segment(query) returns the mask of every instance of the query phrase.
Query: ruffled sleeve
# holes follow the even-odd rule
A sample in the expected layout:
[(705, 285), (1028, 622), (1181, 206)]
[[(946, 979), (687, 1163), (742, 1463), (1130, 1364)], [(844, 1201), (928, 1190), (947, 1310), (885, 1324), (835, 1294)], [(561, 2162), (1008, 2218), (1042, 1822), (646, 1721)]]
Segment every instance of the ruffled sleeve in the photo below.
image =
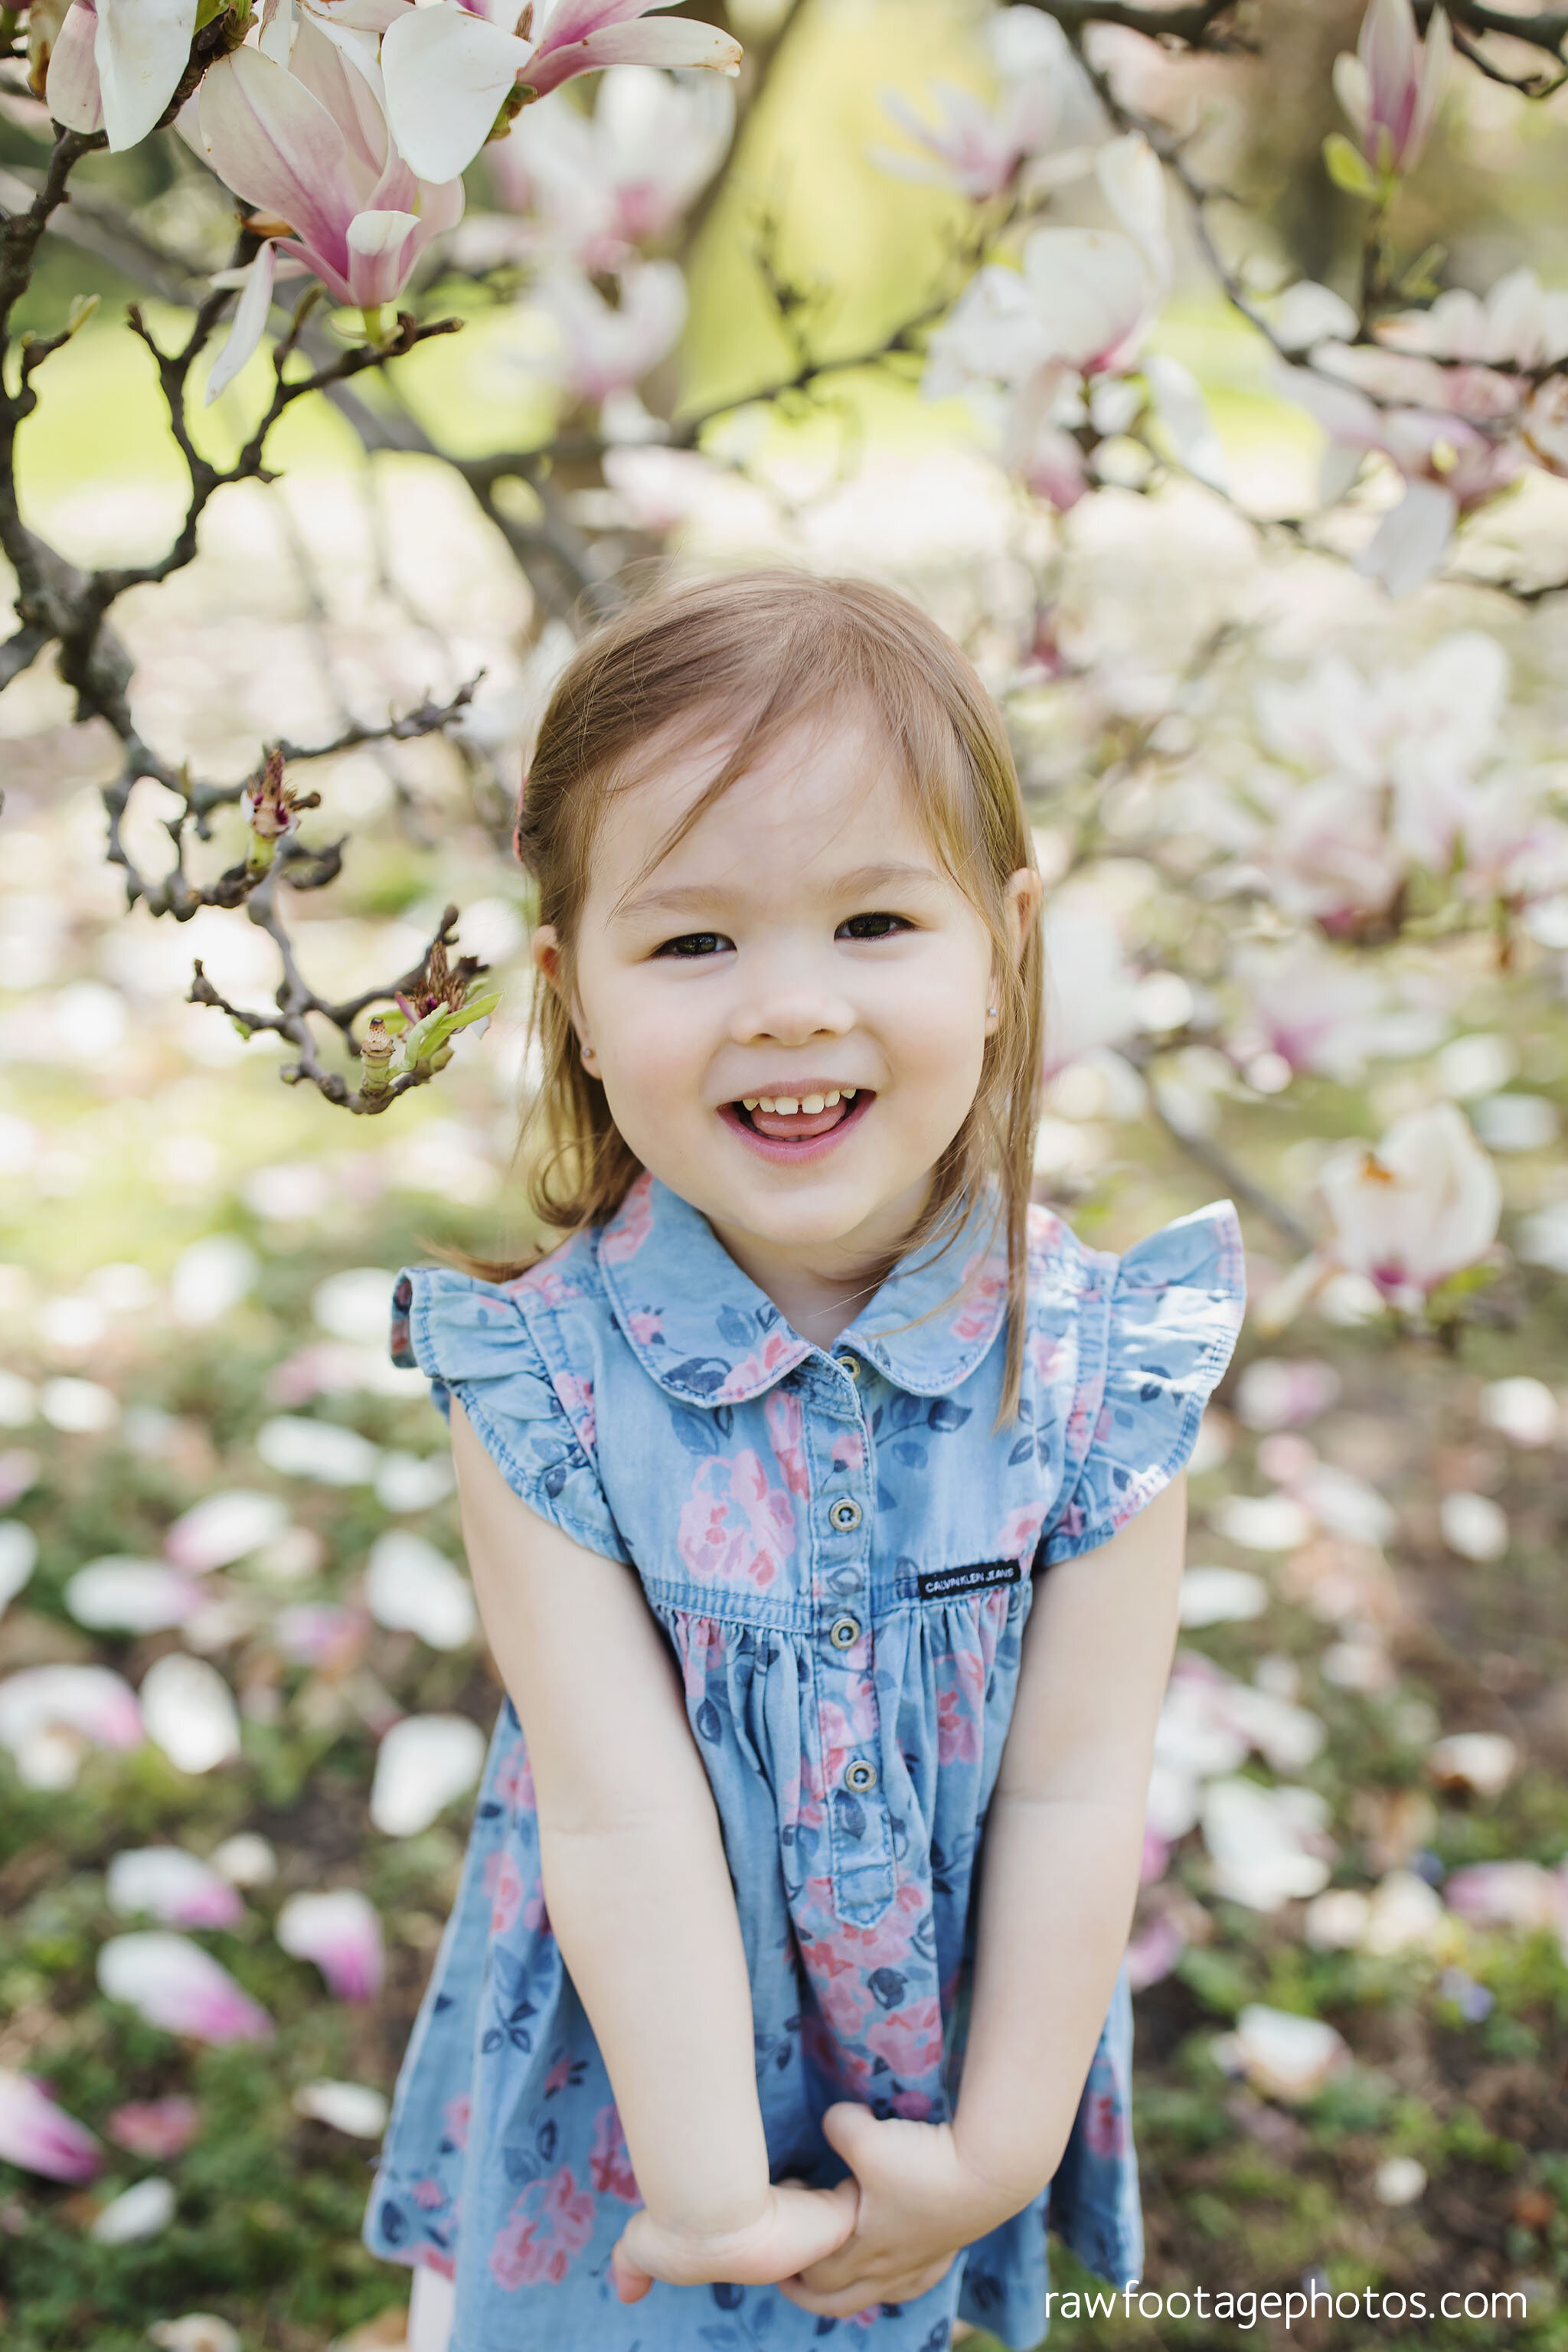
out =
[(1078, 1390), (1070, 1417), (1068, 1463), (1059, 1501), (1042, 1535), (1037, 1562), (1044, 1565), (1076, 1557), (1108, 1541), (1175, 1477), (1192, 1454), (1206, 1402), (1229, 1361), (1245, 1307), (1245, 1256), (1236, 1211), (1223, 1201), (1197, 1211), (1143, 1239), (1121, 1257), (1096, 1330), (1081, 1334)]
[(556, 1334), (551, 1333), (552, 1363), (521, 1301), (511, 1290), (444, 1267), (403, 1268), (397, 1278), (392, 1300), (390, 1351), (395, 1364), (422, 1370), (431, 1381), (433, 1401), (447, 1421), (454, 1394), (510, 1486), (530, 1508), (589, 1549), (626, 1563), (630, 1559), (600, 1482), (595, 1460), (593, 1379), (566, 1361)]

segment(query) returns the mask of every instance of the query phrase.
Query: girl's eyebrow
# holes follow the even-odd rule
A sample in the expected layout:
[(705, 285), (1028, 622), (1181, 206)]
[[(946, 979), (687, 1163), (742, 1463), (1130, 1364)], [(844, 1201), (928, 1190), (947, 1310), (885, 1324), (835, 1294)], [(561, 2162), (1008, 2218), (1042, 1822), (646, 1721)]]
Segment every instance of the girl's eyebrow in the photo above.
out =
[[(721, 900), (744, 899), (748, 893), (729, 884), (696, 884), (647, 892), (616, 905), (611, 911), (611, 920), (626, 921), (654, 911), (675, 914), (702, 910)], [(893, 887), (907, 887), (939, 881), (941, 877), (930, 867), (897, 860), (867, 864), (834, 878), (823, 895), (835, 898), (859, 897)]]

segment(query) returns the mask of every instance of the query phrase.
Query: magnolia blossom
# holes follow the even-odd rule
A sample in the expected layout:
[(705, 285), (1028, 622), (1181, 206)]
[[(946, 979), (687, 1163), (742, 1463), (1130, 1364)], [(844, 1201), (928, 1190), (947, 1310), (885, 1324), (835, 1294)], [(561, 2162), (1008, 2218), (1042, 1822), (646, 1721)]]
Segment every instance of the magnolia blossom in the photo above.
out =
[(1034, 9), (1018, 6), (1001, 10), (987, 20), (986, 36), (1002, 89), (994, 106), (969, 90), (943, 81), (931, 84), (930, 93), (938, 111), (935, 123), (925, 121), (897, 91), (884, 91), (882, 104), (895, 121), (924, 152), (916, 155), (878, 145), (869, 150), (873, 160), (885, 171), (908, 180), (948, 186), (976, 203), (1002, 194), (1014, 185), (1024, 164), (1041, 154), (1058, 132), (1072, 61), (1067, 38), (1055, 20)]
[(43, 2178), (73, 2183), (88, 2181), (102, 2169), (101, 2146), (92, 2133), (59, 2106), (50, 2087), (35, 2076), (0, 2067), (0, 2159)]
[(1380, 580), (1394, 598), (1408, 594), (1435, 573), (1459, 519), (1495, 496), (1516, 478), (1523, 462), (1517, 446), (1450, 411), (1380, 404), (1350, 383), (1331, 381), (1314, 370), (1280, 364), (1274, 373), (1278, 389), (1307, 409), (1331, 437), (1322, 490), (1330, 502), (1351, 487), (1366, 453), (1387, 457), (1405, 479), (1405, 492), (1354, 560), (1356, 570)]
[(204, 1948), (183, 1935), (169, 1931), (151, 1931), (113, 1937), (100, 1948), (97, 1963), (98, 1983), (106, 1996), (133, 2008), (148, 2022), (165, 2031), (215, 2044), (271, 2039), (275, 2030), (269, 2016)]
[(530, 111), (525, 137), (506, 140), (491, 149), (489, 161), (502, 196), (514, 214), (533, 215), (518, 223), (470, 217), (460, 249), (489, 255), (543, 247), (597, 277), (626, 266), (637, 247), (667, 237), (725, 156), (732, 134), (735, 100), (726, 81), (715, 76), (687, 83), (647, 66), (627, 64), (604, 73), (591, 116), (557, 94)]
[(584, 275), (563, 266), (546, 274), (533, 291), (532, 303), (555, 325), (558, 348), (531, 362), (533, 371), (550, 377), (578, 400), (597, 405), (635, 387), (674, 346), (683, 330), (687, 313), (687, 292), (683, 275), (675, 262), (659, 260), (634, 264), (620, 274), (620, 303), (614, 308)]
[(1321, 1179), (1333, 1229), (1330, 1251), (1337, 1265), (1367, 1276), (1392, 1305), (1417, 1309), (1434, 1287), (1483, 1258), (1496, 1238), (1502, 1198), (1497, 1172), (1458, 1108), (1447, 1103), (1405, 1116), (1391, 1127), (1374, 1151), (1355, 1144), (1333, 1155)]
[(1304, 938), (1283, 948), (1244, 948), (1234, 960), (1233, 973), (1247, 1007), (1242, 1028), (1232, 1039), (1232, 1048), (1243, 1061), (1266, 1051), (1279, 1055), (1293, 1072), (1310, 1071), (1348, 1079), (1359, 1074), (1375, 1034), (1373, 1018), (1384, 1001), (1381, 982)]
[(244, 288), (229, 341), (209, 377), (207, 399), (216, 398), (256, 349), (264, 331), (279, 263), (312, 273), (339, 301), (363, 309), (368, 323), (400, 294), (426, 244), (461, 216), (464, 192), (455, 176), (438, 185), (418, 179), (391, 141), (373, 40), (347, 29), (321, 32), (309, 17), (300, 24), (287, 68), (256, 48), (240, 48), (214, 67), (203, 81), (195, 111), (195, 142), (226, 184), (270, 218), (273, 228), (247, 269), (219, 278)]
[(1373, 331), (1380, 341), (1398, 352), (1415, 353), (1442, 362), (1469, 362), (1484, 366), (1512, 366), (1528, 371), (1553, 366), (1568, 359), (1568, 292), (1544, 290), (1534, 270), (1522, 266), (1499, 278), (1483, 298), (1463, 288), (1446, 290), (1426, 310), (1396, 314), (1375, 322)]
[(1445, 89), (1450, 64), (1452, 43), (1447, 18), (1442, 8), (1435, 9), (1424, 44), (1418, 34), (1410, 0), (1373, 0), (1363, 20), (1356, 54), (1337, 57), (1333, 71), (1334, 89), (1359, 138), (1367, 163), (1379, 176), (1389, 177), (1413, 170), (1426, 142)]
[(397, 146), (421, 177), (437, 183), (455, 179), (477, 155), (515, 91), (539, 98), (578, 75), (619, 63), (710, 68), (730, 76), (738, 74), (742, 50), (729, 34), (687, 19), (652, 24), (639, 21), (671, 0), (546, 0), (533, 13), (533, 40), (518, 37), (515, 0), (437, 0), (437, 5), (405, 8), (384, 38), (382, 52), (388, 110)]
[[(1021, 269), (989, 264), (973, 277), (949, 318), (931, 338), (921, 388), (928, 399), (963, 394), (991, 423), (1001, 461), (1037, 494), (1065, 512), (1089, 487), (1085, 444), (1130, 430), (1145, 405), (1144, 392), (1126, 380), (1170, 285), (1173, 264), (1166, 227), (1163, 171), (1143, 138), (1131, 133), (1101, 146), (1095, 157), (1095, 173), (1117, 228), (1041, 227), (1025, 240)], [(1156, 354), (1142, 364), (1144, 387), (1184, 464), (1205, 479), (1217, 477), (1220, 458), (1195, 378), (1175, 361)]]
[(346, 1888), (326, 1893), (302, 1893), (290, 1896), (280, 1908), (275, 1924), (278, 1939), (285, 1952), (317, 1964), (333, 1998), (355, 2002), (371, 1999), (380, 1990), (384, 1972), (384, 1954), (380, 1916), (362, 1892)]

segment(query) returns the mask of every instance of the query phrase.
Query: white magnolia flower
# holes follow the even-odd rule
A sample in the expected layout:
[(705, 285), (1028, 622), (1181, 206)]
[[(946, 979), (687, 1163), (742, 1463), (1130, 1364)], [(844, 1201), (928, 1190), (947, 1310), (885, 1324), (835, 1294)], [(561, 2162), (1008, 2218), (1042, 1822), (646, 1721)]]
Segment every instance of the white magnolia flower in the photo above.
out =
[(1330, 1249), (1335, 1263), (1370, 1279), (1387, 1301), (1403, 1307), (1418, 1307), (1436, 1286), (1482, 1258), (1495, 1242), (1501, 1205), (1500, 1184), (1495, 1169), (1456, 1106), (1447, 1103), (1408, 1115), (1391, 1127), (1375, 1150), (1351, 1145), (1330, 1159), (1321, 1179), (1333, 1227)]
[(1244, 1776), (1233, 1775), (1210, 1780), (1202, 1791), (1201, 1825), (1211, 1864), (1211, 1881), (1215, 1894), (1259, 1911), (1273, 1912), (1288, 1898), (1316, 1895), (1328, 1880), (1332, 1846), (1327, 1834), (1328, 1805), (1320, 1792), (1298, 1786), (1266, 1787)]

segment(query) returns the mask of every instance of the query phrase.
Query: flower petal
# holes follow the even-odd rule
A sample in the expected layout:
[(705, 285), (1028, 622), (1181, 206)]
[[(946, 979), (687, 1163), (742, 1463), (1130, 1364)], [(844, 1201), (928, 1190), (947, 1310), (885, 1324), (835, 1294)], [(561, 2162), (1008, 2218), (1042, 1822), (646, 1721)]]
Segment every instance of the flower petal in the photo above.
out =
[(743, 53), (738, 42), (719, 28), (686, 20), (657, 23), (625, 23), (609, 26), (571, 45), (541, 44), (524, 79), (542, 96), (575, 76), (621, 63), (638, 63), (665, 68), (701, 68), (736, 76)]
[(373, 1999), (381, 1989), (384, 1972), (384, 1953), (380, 1916), (369, 1900), (357, 1889), (344, 1888), (323, 1893), (300, 1893), (289, 1897), (279, 1909), (274, 1928), (279, 1944), (291, 1956), (311, 1961), (320, 1969), (332, 1997), (353, 2002)]
[(253, 49), (240, 48), (211, 68), (201, 87), (197, 119), (203, 148), (215, 171), (238, 196), (286, 220), (302, 241), (328, 255), (341, 254), (344, 231), (357, 206), (343, 136), (331, 113), (298, 79)]
[(348, 225), (347, 242), (350, 257), (349, 276), (353, 299), (363, 308), (374, 308), (395, 299), (404, 288), (418, 249), (413, 242), (420, 223), (415, 214), (403, 210), (374, 209), (361, 213)]
[(79, 2183), (90, 2179), (101, 2168), (102, 2158), (99, 2142), (86, 2127), (59, 2107), (47, 2087), (34, 2076), (0, 2068), (0, 2158), (46, 2179)]
[(98, 18), (93, 0), (75, 0), (60, 28), (49, 60), (45, 88), (46, 100), (51, 116), (66, 127), (86, 135), (103, 128), (104, 115), (96, 50)]
[(98, 1984), (108, 1998), (134, 2008), (146, 2021), (164, 2030), (216, 2044), (271, 2039), (276, 2030), (270, 2018), (215, 1958), (189, 1938), (174, 1932), (158, 1931), (113, 1937), (100, 1948), (97, 1963)]
[(245, 289), (234, 317), (227, 342), (209, 373), (204, 404), (209, 407), (229, 385), (259, 347), (270, 309), (277, 266), (275, 244), (269, 240), (264, 242), (249, 266), (242, 274)]
[(100, 0), (95, 49), (109, 147), (115, 152), (135, 144), (153, 130), (166, 109), (186, 67), (196, 24), (197, 0)]
[(528, 44), (472, 15), (451, 0), (411, 11), (385, 33), (381, 56), (389, 122), (395, 142), (418, 178), (440, 184), (458, 177), (484, 144), (502, 103), (533, 53)]
[(1391, 598), (1403, 598), (1425, 583), (1437, 569), (1458, 520), (1458, 503), (1452, 492), (1441, 484), (1415, 479), (1407, 483), (1404, 499), (1384, 519), (1370, 542), (1355, 558), (1355, 570), (1381, 581)]

